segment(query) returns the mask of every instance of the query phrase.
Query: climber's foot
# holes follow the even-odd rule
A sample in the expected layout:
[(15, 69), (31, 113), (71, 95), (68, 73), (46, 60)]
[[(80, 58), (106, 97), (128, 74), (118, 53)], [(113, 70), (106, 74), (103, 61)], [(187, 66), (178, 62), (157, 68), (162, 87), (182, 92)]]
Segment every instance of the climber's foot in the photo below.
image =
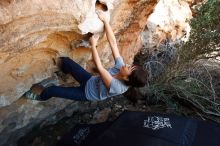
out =
[(43, 87), (38, 84), (34, 84), (36, 85), (33, 85), (29, 91), (25, 93), (25, 97), (28, 99), (33, 100), (39, 100), (42, 98), (40, 96), (41, 92), (45, 89)]
[(34, 100), (40, 100), (41, 98), (41, 97), (33, 92), (31, 91), (33, 90), (31, 90), (27, 91), (24, 95), (27, 99)]
[(31, 88), (32, 92), (38, 95), (40, 95), (44, 89), (44, 87), (39, 84), (34, 84)]

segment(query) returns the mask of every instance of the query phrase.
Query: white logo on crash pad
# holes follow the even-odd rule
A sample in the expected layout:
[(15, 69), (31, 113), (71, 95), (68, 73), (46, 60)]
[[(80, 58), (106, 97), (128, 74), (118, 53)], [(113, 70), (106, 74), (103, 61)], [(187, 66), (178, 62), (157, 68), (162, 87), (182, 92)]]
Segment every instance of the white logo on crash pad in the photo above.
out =
[(152, 130), (156, 130), (167, 127), (168, 128), (172, 128), (170, 121), (170, 120), (169, 118), (165, 118), (157, 116), (151, 116), (153, 117), (149, 117), (145, 120), (144, 121), (144, 127), (147, 128), (151, 128)]

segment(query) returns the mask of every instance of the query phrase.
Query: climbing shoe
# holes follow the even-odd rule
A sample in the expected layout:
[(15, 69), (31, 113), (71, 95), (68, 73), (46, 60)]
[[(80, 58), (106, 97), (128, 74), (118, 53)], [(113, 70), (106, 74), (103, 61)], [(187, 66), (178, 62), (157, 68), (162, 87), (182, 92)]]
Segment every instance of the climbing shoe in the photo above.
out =
[(28, 91), (23, 95), (28, 99), (33, 100), (40, 100), (41, 97), (35, 93), (31, 90), (30, 90)]

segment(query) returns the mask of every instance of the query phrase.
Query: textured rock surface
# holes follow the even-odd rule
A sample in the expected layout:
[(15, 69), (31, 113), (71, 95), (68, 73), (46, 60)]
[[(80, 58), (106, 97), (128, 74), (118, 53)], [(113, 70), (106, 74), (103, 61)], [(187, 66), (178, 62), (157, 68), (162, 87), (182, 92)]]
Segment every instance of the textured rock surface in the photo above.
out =
[[(143, 47), (149, 48), (153, 48), (151, 47), (157, 46), (163, 41), (167, 39), (167, 38), (173, 41), (177, 39), (181, 39), (185, 41), (189, 38), (190, 28), (189, 24), (186, 22), (189, 21), (192, 17), (192, 13), (190, 9), (189, 5), (186, 1), (182, 1), (170, 0), (169, 1), (165, 0), (160, 0), (155, 8), (154, 12), (149, 18), (146, 27), (144, 32), (143, 30), (142, 37), (143, 43), (145, 46)], [(184, 38), (181, 37), (186, 37)]]
[[(45, 1), (41, 0), (22, 0), (18, 1), (10, 0), (0, 0), (0, 66), (1, 70), (0, 77), (1, 82), (0, 87), (0, 145), (11, 143), (15, 142), (19, 137), (35, 125), (41, 122), (47, 118), (53, 117), (52, 122), (59, 118), (52, 115), (69, 105), (72, 109), (68, 110), (59, 117), (65, 116), (80, 108), (77, 103), (68, 100), (56, 99), (52, 99), (46, 102), (29, 101), (21, 97), (33, 84), (51, 76), (57, 68), (53, 64), (52, 58), (59, 56), (68, 56), (72, 58), (90, 71), (94, 66), (91, 60), (91, 55), (87, 41), (87, 32), (101, 32), (103, 28), (102, 24), (95, 13), (95, 0), (49, 0)], [(188, 25), (186, 20), (192, 18), (187, 0), (172, 0), (172, 4), (169, 0), (153, 0), (100, 0), (100, 2), (105, 3), (110, 11), (105, 13), (111, 17), (111, 24), (116, 35), (120, 51), (126, 63), (132, 63), (134, 55), (138, 52), (143, 45), (143, 41), (149, 47), (154, 46), (162, 41), (167, 37), (173, 39), (179, 38), (183, 35), (182, 30), (188, 30)], [(98, 45), (98, 50), (105, 66), (108, 67), (113, 64), (110, 50), (105, 36), (103, 36)], [(179, 15), (174, 15), (177, 11)], [(11, 137), (16, 134), (16, 138)], [(163, 11), (160, 10), (163, 6)]]
[[(51, 63), (51, 58), (57, 56), (72, 56), (73, 52), (70, 48), (70, 42), (82, 38), (82, 34), (90, 32), (101, 32), (103, 28), (103, 24), (98, 18), (95, 12), (95, 6), (96, 0), (82, 0), (75, 1), (69, 0), (63, 1), (25, 0), (20, 1), (0, 1), (0, 30), (1, 34), (0, 39), (0, 67), (5, 69), (1, 73), (0, 78), (2, 79), (0, 87), (0, 105), (3, 106), (9, 104), (20, 97), (32, 84), (50, 76), (53, 66)], [(81, 58), (77, 57), (79, 59), (87, 57), (86, 52)], [(78, 53), (74, 52), (74, 56)], [(107, 2), (109, 6), (111, 3)], [(73, 32), (79, 32), (74, 34)]]

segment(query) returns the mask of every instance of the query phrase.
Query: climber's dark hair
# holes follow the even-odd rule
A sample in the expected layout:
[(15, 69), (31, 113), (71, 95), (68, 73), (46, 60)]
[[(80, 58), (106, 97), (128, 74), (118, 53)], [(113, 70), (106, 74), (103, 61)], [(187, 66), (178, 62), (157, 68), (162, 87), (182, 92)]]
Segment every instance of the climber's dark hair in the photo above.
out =
[(143, 100), (144, 99), (143, 95), (140, 95), (142, 94), (138, 91), (139, 90), (134, 87), (131, 87), (124, 93), (123, 94), (129, 101), (135, 105), (136, 104), (138, 100)]
[(137, 65), (136, 66), (135, 64), (136, 68), (133, 72), (132, 70), (131, 76), (130, 74), (128, 78), (130, 79), (128, 81), (124, 81), (126, 85), (134, 87), (142, 87), (146, 85), (147, 81), (148, 75), (147, 71), (144, 71), (143, 68)]
[(135, 65), (136, 67), (136, 68), (131, 74), (128, 78), (130, 79), (124, 83), (129, 86), (131, 86), (129, 88), (123, 95), (130, 101), (134, 104), (136, 104), (138, 100), (140, 100), (144, 98), (139, 91), (134, 87), (144, 87), (146, 85), (148, 78), (148, 72), (143, 70), (143, 68), (139, 66)]

